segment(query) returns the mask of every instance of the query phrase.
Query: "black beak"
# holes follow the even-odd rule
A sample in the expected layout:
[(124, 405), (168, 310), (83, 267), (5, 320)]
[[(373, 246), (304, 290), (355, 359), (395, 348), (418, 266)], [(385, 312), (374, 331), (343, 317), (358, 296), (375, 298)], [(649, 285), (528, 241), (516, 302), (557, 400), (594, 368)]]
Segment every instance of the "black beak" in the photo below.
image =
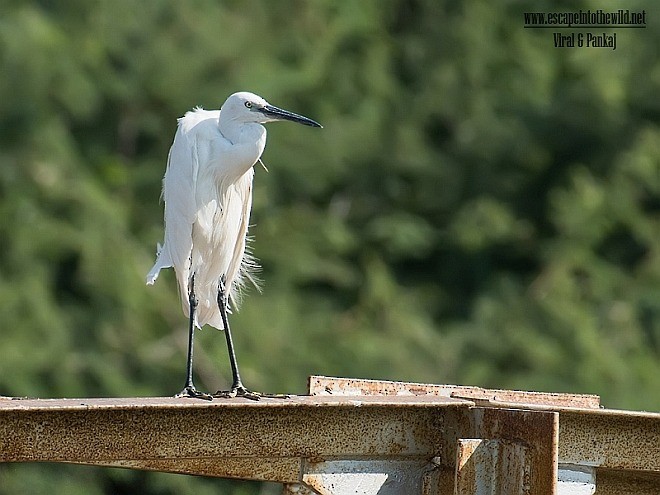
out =
[(322, 128), (320, 124), (313, 120), (286, 110), (270, 105), (266, 105), (260, 109), (260, 112), (273, 120), (287, 120), (299, 123), (308, 126)]

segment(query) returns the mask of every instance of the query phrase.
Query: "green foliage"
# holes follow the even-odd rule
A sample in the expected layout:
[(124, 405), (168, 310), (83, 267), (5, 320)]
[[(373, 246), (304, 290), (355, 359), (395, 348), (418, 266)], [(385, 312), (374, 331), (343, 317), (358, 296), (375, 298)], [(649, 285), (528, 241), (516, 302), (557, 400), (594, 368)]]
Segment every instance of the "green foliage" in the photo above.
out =
[[(648, 29), (619, 31), (617, 50), (554, 49), (549, 30), (523, 30), (522, 11), (561, 10), (553, 3), (419, 0), (342, 2), (91, 1), (4, 2), (0, 19), (0, 292), (0, 394), (48, 397), (170, 395), (182, 386), (187, 334), (171, 272), (151, 288), (143, 285), (162, 231), (161, 180), (177, 117), (195, 105), (216, 109), (235, 90), (249, 90), (325, 124), (323, 131), (273, 123), (264, 160), (271, 173), (257, 169), (251, 234), (263, 267), (264, 293), (251, 292), (233, 319), (245, 383), (257, 390), (303, 392), (307, 374), (321, 374), (600, 394), (608, 407), (660, 410), (660, 89), (660, 10), (649, 0), (625, 7), (647, 11)], [(87, 467), (0, 466), (0, 493), (212, 493), (276, 493), (270, 486)], [(222, 335), (206, 330), (199, 335), (196, 371), (200, 387), (214, 390), (227, 385), (229, 374)], [(604, 8), (586, 0), (569, 7)]]

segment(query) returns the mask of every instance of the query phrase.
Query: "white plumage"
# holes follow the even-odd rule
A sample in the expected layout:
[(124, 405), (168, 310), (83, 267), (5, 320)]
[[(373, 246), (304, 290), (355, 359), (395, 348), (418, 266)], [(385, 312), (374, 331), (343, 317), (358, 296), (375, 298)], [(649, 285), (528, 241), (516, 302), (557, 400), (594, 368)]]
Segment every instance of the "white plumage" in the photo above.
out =
[[(245, 252), (252, 197), (253, 166), (261, 156), (266, 142), (266, 130), (261, 124), (243, 125), (240, 133), (220, 132), (220, 111), (208, 111), (198, 108), (179, 119), (178, 129), (169, 155), (167, 170), (163, 182), (163, 197), (165, 204), (165, 240), (154, 266), (147, 277), (147, 284), (154, 284), (161, 268), (174, 267), (179, 288), (184, 314), (189, 317), (189, 284), (191, 275), (195, 273), (195, 292), (198, 302), (195, 325), (201, 327), (207, 323), (219, 329), (224, 329), (217, 301), (220, 281), (224, 278), (226, 287), (233, 302), (237, 301), (237, 292), (245, 276), (255, 265), (254, 260)], [(231, 138), (225, 137), (225, 133), (232, 134)]]
[[(250, 398), (259, 395), (248, 391), (241, 385), (227, 321), (228, 301), (236, 306), (239, 289), (246, 279), (251, 279), (250, 271), (256, 267), (256, 262), (246, 251), (247, 236), (252, 200), (253, 165), (260, 159), (266, 145), (266, 131), (262, 123), (278, 120), (289, 120), (315, 127), (322, 127), (315, 121), (273, 106), (259, 96), (244, 91), (230, 95), (219, 111), (208, 111), (198, 108), (186, 113), (178, 122), (178, 127), (169, 154), (162, 195), (165, 205), (165, 228), (164, 245), (159, 246), (157, 259), (146, 280), (148, 284), (154, 284), (162, 268), (174, 267), (184, 313), (189, 317), (190, 325), (188, 360), (188, 377), (182, 395), (207, 398), (208, 394), (198, 393), (192, 383), (192, 352), (194, 327), (200, 328), (206, 324), (225, 330), (234, 379), (231, 394), (239, 393)], [(190, 301), (195, 303), (192, 309)]]

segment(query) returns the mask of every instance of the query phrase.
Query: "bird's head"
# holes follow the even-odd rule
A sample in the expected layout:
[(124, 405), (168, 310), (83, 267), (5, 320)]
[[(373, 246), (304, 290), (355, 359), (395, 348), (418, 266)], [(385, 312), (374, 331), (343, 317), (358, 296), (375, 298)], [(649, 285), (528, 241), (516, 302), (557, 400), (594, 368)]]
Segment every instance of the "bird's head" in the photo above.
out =
[(231, 120), (242, 123), (257, 123), (261, 124), (274, 121), (287, 120), (314, 127), (322, 127), (320, 124), (313, 120), (286, 110), (271, 105), (266, 100), (255, 94), (247, 92), (237, 92), (228, 97), (221, 108), (221, 115), (223, 119)]

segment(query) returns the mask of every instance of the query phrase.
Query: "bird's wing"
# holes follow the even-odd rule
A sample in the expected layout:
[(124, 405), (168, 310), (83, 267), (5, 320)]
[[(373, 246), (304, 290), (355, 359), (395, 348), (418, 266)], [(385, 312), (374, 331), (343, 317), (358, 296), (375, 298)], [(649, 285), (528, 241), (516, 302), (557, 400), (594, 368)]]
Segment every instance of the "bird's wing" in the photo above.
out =
[(254, 171), (251, 167), (235, 184), (233, 192), (239, 199), (241, 205), (240, 212), (240, 218), (236, 218), (236, 222), (240, 224), (238, 237), (234, 249), (228, 272), (228, 280), (232, 280), (231, 297), (234, 306), (240, 305), (240, 291), (248, 280), (259, 290), (259, 285), (254, 272), (260, 269), (256, 259), (251, 253), (247, 245), (249, 241), (248, 235), (248, 231), (252, 202), (252, 187)]
[(147, 277), (147, 283), (154, 283), (161, 268), (175, 267), (182, 299), (187, 304), (188, 280), (190, 265), (190, 255), (192, 247), (192, 229), (197, 210), (196, 199), (196, 186), (200, 161), (197, 147), (195, 127), (207, 120), (218, 118), (219, 111), (207, 111), (196, 109), (179, 119), (177, 131), (169, 153), (167, 167), (163, 182), (163, 190), (162, 195), (165, 205), (165, 242), (159, 252), (157, 261)]

